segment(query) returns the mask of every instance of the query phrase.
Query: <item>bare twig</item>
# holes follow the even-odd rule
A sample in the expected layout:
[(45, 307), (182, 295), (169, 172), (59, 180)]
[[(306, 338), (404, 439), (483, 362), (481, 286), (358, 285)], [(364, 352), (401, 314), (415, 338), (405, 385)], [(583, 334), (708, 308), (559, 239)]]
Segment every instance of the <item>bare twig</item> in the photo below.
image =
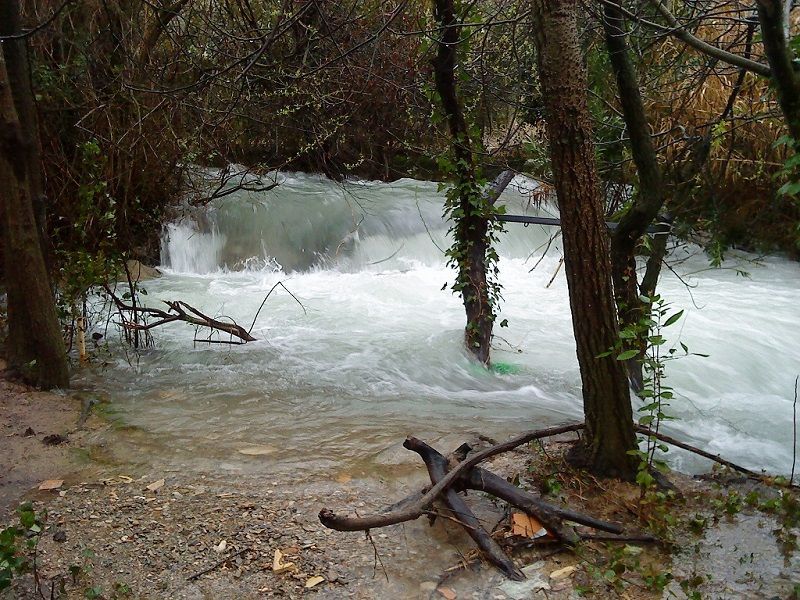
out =
[(251, 547), (246, 547), (220, 560), (209, 567), (189, 576), (186, 581), (193, 581), (204, 575), (222, 566), (237, 557), (242, 555), (251, 550)]
[(793, 453), (792, 466), (789, 485), (792, 486), (795, 472), (797, 443), (797, 416), (796, 412), (798, 396), (798, 380), (800, 380), (800, 375), (795, 380), (794, 390), (793, 413)]

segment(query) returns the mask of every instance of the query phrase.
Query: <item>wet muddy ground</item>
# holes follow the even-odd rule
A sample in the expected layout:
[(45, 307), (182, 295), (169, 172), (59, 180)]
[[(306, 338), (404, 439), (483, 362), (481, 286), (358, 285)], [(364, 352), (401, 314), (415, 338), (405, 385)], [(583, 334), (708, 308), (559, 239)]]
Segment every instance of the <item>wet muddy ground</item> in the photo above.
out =
[[(258, 466), (239, 478), (228, 473), (183, 471), (147, 452), (146, 434), (85, 413), (86, 399), (35, 392), (1, 380), (2, 422), (0, 489), (4, 523), (12, 520), (13, 507), (24, 497), (32, 501), (38, 515), (47, 515), (36, 558), (38, 582), (45, 598), (301, 598), (460, 598), (494, 600), (530, 598), (567, 599), (585, 595), (628, 598), (685, 597), (697, 590), (703, 598), (789, 598), (800, 579), (798, 559), (784, 555), (773, 531), (779, 525), (772, 516), (757, 511), (724, 511), (731, 489), (679, 476), (672, 477), (686, 497), (679, 510), (685, 515), (703, 515), (704, 525), (696, 534), (684, 533), (670, 550), (624, 544), (587, 543), (575, 553), (546, 544), (514, 554), (529, 579), (521, 583), (508, 582), (489, 567), (475, 561), (472, 543), (457, 525), (440, 517), (432, 527), (424, 520), (365, 533), (335, 533), (321, 526), (316, 516), (322, 507), (361, 514), (374, 512), (420, 488), (426, 481), (425, 471), (414, 455), (380, 472), (323, 471), (298, 481), (270, 471), (270, 455), (253, 452), (249, 458)], [(508, 477), (522, 474), (520, 484), (537, 488), (546, 472), (551, 490), (580, 511), (637, 526), (637, 489), (628, 485), (572, 477), (558, 460), (563, 444), (555, 440), (545, 452), (532, 448), (498, 457), (489, 467)], [(507, 522), (506, 508), (474, 492), (469, 499), (488, 528)], [(2, 598), (41, 598), (32, 575), (20, 577)], [(665, 576), (663, 591), (646, 581), (647, 573)], [(64, 481), (50, 490), (37, 490), (40, 482)], [(456, 440), (430, 440), (447, 451)], [(65, 438), (57, 445), (43, 442), (51, 434)], [(531, 458), (537, 474), (528, 472)], [(741, 487), (741, 498), (751, 488)]]

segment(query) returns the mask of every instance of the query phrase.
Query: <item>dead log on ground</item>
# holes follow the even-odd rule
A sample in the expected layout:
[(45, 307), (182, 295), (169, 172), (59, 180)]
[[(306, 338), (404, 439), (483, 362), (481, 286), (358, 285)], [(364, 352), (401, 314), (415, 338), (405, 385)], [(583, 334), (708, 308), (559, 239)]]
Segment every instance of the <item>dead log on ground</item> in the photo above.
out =
[(564, 518), (614, 533), (623, 533), (621, 526), (549, 504), (530, 493), (520, 490), (500, 477), (476, 466), (479, 462), (497, 454), (511, 450), (532, 440), (581, 429), (583, 424), (571, 424), (527, 433), (469, 456), (470, 446), (463, 445), (447, 458), (429, 445), (414, 437), (407, 438), (403, 445), (421, 456), (427, 468), (433, 486), (394, 505), (384, 513), (362, 517), (339, 516), (327, 509), (320, 510), (319, 519), (326, 527), (341, 531), (358, 531), (395, 524), (415, 519), (425, 514), (431, 514), (434, 501), (441, 500), (450, 512), (446, 516), (461, 525), (478, 546), (486, 559), (512, 580), (524, 580), (524, 575), (475, 516), (459, 492), (469, 489), (484, 491), (505, 500), (537, 519), (558, 542), (573, 546), (582, 538), (571, 528), (563, 523)]
[[(623, 527), (546, 502), (534, 494), (518, 488), (504, 479), (477, 465), (488, 458), (514, 449), (531, 441), (584, 429), (584, 423), (574, 423), (525, 433), (503, 443), (498, 444), (469, 456), (470, 447), (464, 444), (447, 457), (417, 438), (410, 437), (405, 440), (404, 447), (419, 454), (426, 465), (432, 484), (391, 506), (381, 513), (365, 516), (343, 516), (323, 507), (318, 516), (324, 526), (339, 531), (366, 531), (417, 519), (424, 514), (438, 514), (432, 511), (433, 503), (440, 499), (452, 514), (446, 516), (461, 525), (476, 543), (488, 561), (511, 579), (518, 580), (525, 577), (505, 552), (480, 523), (459, 493), (470, 489), (484, 492), (503, 500), (538, 520), (553, 537), (552, 542), (573, 545), (582, 539), (626, 542), (657, 543), (659, 538), (641, 534), (626, 535)], [(765, 479), (767, 475), (761, 475), (693, 446), (636, 424), (636, 431), (687, 450), (757, 479)], [(579, 534), (564, 524), (565, 520), (612, 534)]]

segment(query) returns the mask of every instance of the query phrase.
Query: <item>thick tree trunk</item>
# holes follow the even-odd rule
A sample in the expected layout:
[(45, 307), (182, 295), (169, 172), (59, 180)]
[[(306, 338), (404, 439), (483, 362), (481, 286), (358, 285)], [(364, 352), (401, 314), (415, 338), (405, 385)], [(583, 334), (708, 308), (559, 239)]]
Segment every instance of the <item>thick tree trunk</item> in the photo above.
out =
[(623, 365), (612, 356), (597, 358), (616, 344), (618, 336), (616, 313), (613, 299), (608, 239), (599, 189), (590, 119), (587, 103), (587, 77), (577, 35), (576, 12), (578, 5), (574, 0), (532, 0), (532, 6), (539, 76), (545, 103), (548, 139), (562, 225), (566, 273), (583, 390), (586, 431), (582, 444), (574, 456), (595, 473), (631, 479), (635, 476), (636, 463), (627, 452), (636, 447), (629, 391)]
[[(50, 263), (51, 249), (46, 227), (46, 201), (44, 187), (44, 180), (41, 164), (41, 143), (39, 138), (38, 115), (31, 83), (27, 42), (25, 38), (4, 40), (2, 47), (14, 103), (24, 139), (25, 158), (30, 192), (40, 240), (46, 264)], [(21, 24), (19, 0), (0, 0), (0, 36), (9, 36), (21, 34), (22, 29)]]
[[(621, 10), (611, 5), (605, 5), (603, 22), (609, 57), (616, 80), (620, 102), (639, 182), (638, 192), (631, 205), (621, 218), (611, 238), (611, 255), (614, 290), (621, 328), (634, 326), (643, 316), (646, 305), (641, 302), (636, 267), (636, 251), (641, 239), (664, 205), (666, 197), (662, 173), (652, 141), (636, 73), (630, 57), (627, 41), (627, 32)], [(630, 341), (629, 349), (638, 349), (641, 355), (626, 362), (630, 381), (635, 390), (640, 391), (643, 386), (641, 358), (646, 346), (643, 335)], [(665, 239), (658, 239), (659, 249), (665, 248)], [(655, 281), (650, 280), (647, 287), (655, 290)], [(658, 256), (659, 265), (662, 256)]]
[(785, 34), (787, 24), (785, 20), (787, 14), (782, 0), (758, 0), (757, 5), (765, 54), (770, 67), (773, 81), (777, 92), (779, 104), (787, 123), (790, 133), (795, 140), (800, 140), (800, 78), (795, 68), (793, 55), (789, 45), (789, 40)]
[(8, 329), (7, 353), (9, 367), (23, 376), (26, 380), (43, 388), (66, 387), (69, 382), (68, 364), (36, 225), (32, 203), (27, 166), (28, 151), (26, 144), (30, 138), (23, 135), (13, 98), (3, 52), (0, 52), (0, 196), (3, 217), (3, 237), (5, 244), (6, 281), (8, 296)]
[(455, 169), (455, 183), (458, 194), (458, 210), (452, 212), (455, 223), (453, 228), (454, 242), (452, 259), (458, 270), (458, 282), (456, 288), (462, 296), (467, 318), (465, 333), (465, 344), (469, 351), (483, 364), (488, 364), (490, 359), (490, 346), (494, 316), (490, 300), (487, 278), (487, 262), (489, 223), (492, 201), (482, 193), (477, 181), (474, 157), (470, 135), (457, 94), (455, 75), (455, 68), (460, 29), (454, 10), (453, 0), (434, 0), (434, 15), (441, 32), (437, 53), (434, 63), (435, 83), (450, 130)]

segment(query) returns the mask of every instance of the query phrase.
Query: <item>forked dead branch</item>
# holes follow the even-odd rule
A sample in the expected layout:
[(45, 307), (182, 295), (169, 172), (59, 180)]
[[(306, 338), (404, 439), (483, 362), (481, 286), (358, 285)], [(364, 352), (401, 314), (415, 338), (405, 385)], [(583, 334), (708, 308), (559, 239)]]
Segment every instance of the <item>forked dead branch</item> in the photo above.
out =
[[(485, 559), (512, 580), (525, 579), (524, 575), (492, 535), (486, 530), (467, 504), (461, 493), (470, 490), (482, 491), (504, 501), (541, 523), (555, 542), (570, 548), (585, 538), (638, 543), (659, 542), (658, 538), (635, 531), (629, 533), (622, 525), (605, 521), (570, 509), (547, 502), (537, 495), (522, 489), (478, 465), (484, 460), (516, 448), (531, 441), (582, 430), (585, 423), (574, 423), (528, 432), (470, 455), (472, 449), (466, 443), (447, 456), (415, 437), (408, 437), (403, 444), (405, 448), (419, 454), (427, 467), (431, 485), (376, 514), (363, 516), (344, 516), (324, 507), (318, 515), (323, 526), (339, 531), (365, 531), (413, 520), (425, 515), (432, 517), (442, 516), (459, 524), (475, 542)], [(764, 479), (762, 475), (690, 445), (642, 426), (635, 426), (638, 432), (682, 448), (756, 479)], [(570, 523), (581, 525), (611, 534), (600, 536), (576, 531)], [(437, 501), (445, 508), (441, 512), (433, 508)]]
[[(212, 331), (218, 331), (229, 334), (233, 338), (237, 338), (241, 341), (227, 340), (196, 339), (197, 342), (240, 344), (258, 340), (251, 333), (260, 312), (273, 291), (280, 286), (298, 303), (305, 313), (305, 308), (299, 300), (280, 280), (269, 290), (256, 313), (249, 329), (244, 328), (232, 319), (228, 322), (210, 317), (187, 303), (183, 301), (162, 301), (169, 307), (166, 311), (158, 308), (138, 305), (134, 303), (125, 303), (107, 284), (104, 288), (116, 307), (121, 319), (121, 326), (125, 329), (131, 331), (148, 331), (154, 328), (173, 322), (184, 322), (199, 327), (205, 327)], [(158, 319), (148, 323), (138, 318), (143, 315), (155, 317)]]

